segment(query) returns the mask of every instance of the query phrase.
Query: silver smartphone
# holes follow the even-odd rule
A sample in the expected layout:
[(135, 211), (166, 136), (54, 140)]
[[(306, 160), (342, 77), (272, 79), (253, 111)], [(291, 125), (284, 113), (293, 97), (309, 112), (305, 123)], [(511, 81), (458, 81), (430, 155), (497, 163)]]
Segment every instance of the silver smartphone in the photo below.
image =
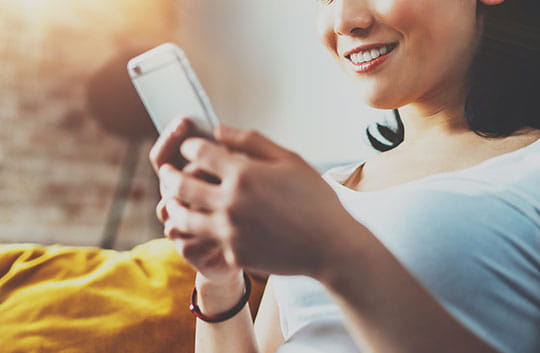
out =
[(211, 138), (213, 129), (218, 121), (207, 96), (195, 74), (183, 50), (175, 44), (165, 43), (130, 60), (127, 66), (130, 77), (138, 93), (157, 129), (161, 133), (171, 120), (178, 117), (188, 117), (193, 121), (198, 132)]

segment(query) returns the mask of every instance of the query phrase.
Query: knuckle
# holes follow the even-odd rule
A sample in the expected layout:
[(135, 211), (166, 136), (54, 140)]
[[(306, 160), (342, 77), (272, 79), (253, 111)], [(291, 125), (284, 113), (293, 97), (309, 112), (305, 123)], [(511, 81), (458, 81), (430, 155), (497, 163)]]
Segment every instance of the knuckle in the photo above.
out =
[[(240, 196), (238, 192), (235, 191), (236, 187), (232, 187), (234, 188), (228, 192), (225, 192), (221, 198), (221, 205), (220, 210), (228, 217), (231, 213), (235, 213), (236, 211), (242, 207), (242, 203), (240, 199)], [(224, 223), (224, 221), (220, 219), (220, 223)]]
[(194, 235), (191, 234), (186, 231), (181, 229), (182, 228), (177, 225), (175, 225), (171, 223), (172, 224), (166, 224), (164, 230), (164, 236), (171, 240), (179, 240), (183, 243), (190, 239), (194, 239)]
[(229, 207), (232, 202), (233, 197), (234, 197), (228, 190), (224, 189), (218, 189), (217, 191), (216, 189), (215, 206), (214, 211), (221, 212), (226, 211)]
[(194, 140), (191, 142), (193, 146), (192, 147), (193, 157), (196, 159), (200, 159), (204, 156), (206, 151), (205, 144), (199, 140)]
[(170, 239), (172, 236), (176, 231), (176, 226), (169, 220), (170, 221), (166, 221), (164, 225), (164, 230), (163, 232), (166, 237)]
[(236, 193), (249, 187), (251, 183), (251, 171), (247, 162), (239, 164), (232, 178), (233, 182), (233, 192)]
[(226, 200), (226, 205), (225, 210), (228, 214), (229, 213), (241, 207), (242, 205), (242, 197), (240, 191), (242, 187), (241, 182), (236, 186), (237, 189), (232, 192)]
[(171, 218), (171, 222), (173, 222), (175, 226), (175, 228), (182, 232), (186, 233), (191, 231), (192, 229), (191, 225), (189, 221), (190, 217), (187, 217), (186, 213), (181, 211), (177, 211)]
[(198, 167), (193, 163), (189, 163), (189, 162), (183, 167), (182, 172), (184, 174), (190, 176), (196, 176), (199, 171)]
[(183, 201), (190, 201), (188, 200), (183, 200), (188, 197), (188, 190), (190, 189), (188, 184), (185, 179), (186, 178), (180, 177), (177, 181), (175, 193), (178, 198)]
[(208, 152), (208, 147), (209, 147), (207, 142), (201, 139), (190, 139), (187, 145), (190, 154), (193, 159), (198, 160), (204, 157)]
[(253, 181), (252, 172), (247, 168), (241, 168), (231, 177), (230, 182), (227, 186), (225, 186), (222, 194), (223, 206), (223, 210), (230, 215), (236, 216), (237, 213), (241, 213), (245, 206), (245, 195), (250, 194), (253, 187)]
[(222, 214), (219, 218), (215, 220), (216, 225), (215, 230), (216, 228), (216, 234), (218, 237), (226, 242), (228, 242), (235, 237), (234, 227), (229, 216), (225, 213), (226, 214)]
[(151, 163), (155, 170), (157, 170), (157, 161), (159, 153), (159, 149), (157, 145), (158, 144), (154, 144), (150, 151), (148, 155), (148, 157)]
[(163, 232), (164, 236), (170, 239), (172, 238), (171, 236), (173, 232), (173, 227), (171, 223), (170, 222), (166, 222), (164, 225), (164, 229)]
[(166, 208), (166, 204), (164, 199), (162, 199), (155, 208), (156, 216), (161, 223), (165, 222), (168, 218), (168, 214)]
[(162, 195), (168, 198), (180, 198), (185, 194), (188, 187), (186, 184), (186, 181), (183, 175), (178, 175), (173, 178), (170, 178), (165, 184), (164, 182), (160, 183), (160, 188)]
[(170, 185), (166, 184), (162, 178), (159, 178), (159, 192), (162, 198), (165, 198), (170, 192)]

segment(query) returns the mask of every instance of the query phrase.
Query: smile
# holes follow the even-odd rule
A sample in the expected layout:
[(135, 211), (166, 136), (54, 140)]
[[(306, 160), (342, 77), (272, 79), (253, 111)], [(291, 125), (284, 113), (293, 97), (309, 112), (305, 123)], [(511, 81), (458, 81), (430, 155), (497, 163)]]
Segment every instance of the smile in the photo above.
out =
[(355, 53), (353, 53), (347, 56), (345, 56), (355, 64), (360, 64), (374, 60), (381, 56), (391, 52), (397, 45), (397, 43), (391, 43), (393, 44), (382, 45), (382, 46), (360, 51)]
[(349, 60), (353, 67), (354, 71), (361, 73), (365, 73), (371, 71), (383, 63), (388, 56), (398, 45), (398, 43), (391, 43), (365, 49), (360, 48), (353, 50), (344, 57)]

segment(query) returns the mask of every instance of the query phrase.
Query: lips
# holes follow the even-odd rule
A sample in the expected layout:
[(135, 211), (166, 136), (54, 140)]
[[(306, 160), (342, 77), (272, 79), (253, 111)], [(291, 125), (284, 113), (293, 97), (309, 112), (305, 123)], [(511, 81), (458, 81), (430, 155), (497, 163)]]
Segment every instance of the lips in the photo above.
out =
[(351, 69), (358, 74), (366, 74), (374, 72), (388, 60), (392, 52), (397, 48), (399, 43), (395, 42), (396, 43), (383, 43), (360, 46), (345, 53), (344, 56), (347, 60)]
[(388, 54), (394, 50), (397, 47), (398, 43), (391, 43), (387, 44), (375, 44), (367, 46), (358, 47), (345, 53), (344, 56), (355, 65), (359, 65), (373, 61), (380, 57)]

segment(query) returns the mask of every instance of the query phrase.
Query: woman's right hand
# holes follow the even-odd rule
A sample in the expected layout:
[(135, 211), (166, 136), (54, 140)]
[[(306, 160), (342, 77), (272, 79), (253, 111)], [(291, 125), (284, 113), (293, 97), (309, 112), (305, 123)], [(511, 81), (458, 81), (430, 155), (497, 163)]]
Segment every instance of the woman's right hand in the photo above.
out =
[[(217, 285), (233, 282), (241, 277), (242, 269), (236, 265), (227, 263), (221, 242), (213, 237), (200, 235), (196, 236), (181, 231), (190, 221), (182, 211), (189, 209), (189, 205), (182, 204), (177, 200), (181, 200), (179, 181), (182, 174), (197, 178), (209, 183), (219, 183), (219, 180), (207, 174), (201, 172), (195, 165), (187, 163), (180, 153), (180, 147), (184, 140), (194, 135), (193, 125), (189, 119), (185, 118), (176, 120), (169, 125), (160, 136), (154, 145), (150, 153), (150, 160), (155, 171), (158, 175), (160, 182), (161, 199), (156, 209), (157, 217), (164, 226), (164, 235), (174, 242), (178, 251), (199, 273), (197, 282), (211, 282)], [(178, 210), (170, 215), (165, 208)], [(167, 173), (159, 172), (166, 169)], [(173, 177), (178, 174), (178, 178)]]
[(183, 256), (199, 273), (197, 280), (199, 282), (212, 282), (217, 285), (229, 283), (241, 277), (242, 269), (234, 264), (231, 264), (226, 261), (222, 244), (219, 240), (209, 237), (193, 236), (195, 235), (179, 231), (186, 227), (188, 220), (184, 219), (183, 213), (177, 212), (170, 214), (166, 211), (166, 207), (167, 203), (175, 203), (171, 208), (170, 204), (168, 209), (181, 207), (188, 208), (189, 206), (179, 204), (174, 200), (164, 195), (158, 205), (156, 211), (160, 220), (164, 225), (164, 235), (172, 241), (173, 241), (179, 254)]

